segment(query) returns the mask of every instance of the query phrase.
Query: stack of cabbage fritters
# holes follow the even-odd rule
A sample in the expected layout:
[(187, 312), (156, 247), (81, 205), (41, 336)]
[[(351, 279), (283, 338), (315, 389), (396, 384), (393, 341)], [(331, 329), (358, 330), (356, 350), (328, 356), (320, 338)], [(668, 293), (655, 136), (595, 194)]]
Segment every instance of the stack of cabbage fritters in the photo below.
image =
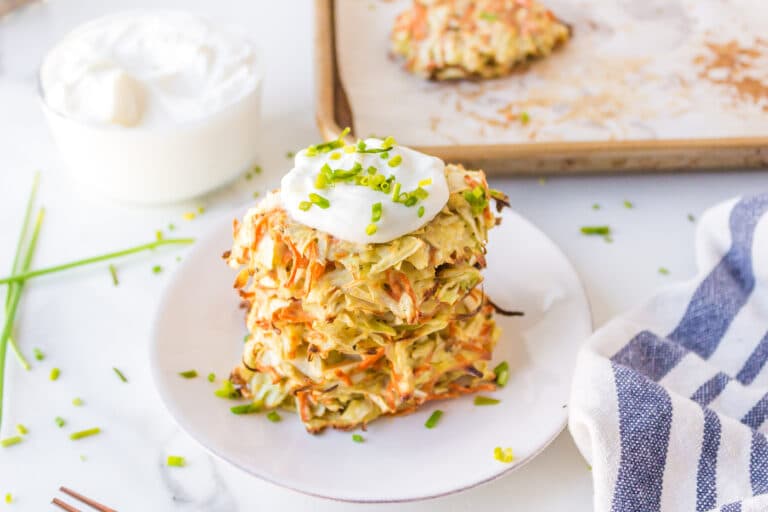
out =
[(249, 332), (241, 364), (233, 370), (231, 379), (242, 395), (265, 408), (278, 407), (296, 409), (309, 432), (318, 432), (329, 426), (346, 430), (365, 424), (382, 415), (409, 412), (426, 401), (494, 388), (494, 373), (486, 367), (499, 334), (490, 304), (481, 287), (487, 231), (498, 222), (489, 205), (489, 198), (502, 196), (488, 188), (484, 173), (450, 165), (445, 168), (451, 196), (441, 212), (421, 228), (387, 243), (362, 245), (347, 242), (292, 220), (281, 205), (279, 192), (273, 192), (247, 214), (241, 223), (234, 221), (234, 247), (224, 255), (229, 265), (239, 270), (235, 285), (248, 308), (247, 325)]

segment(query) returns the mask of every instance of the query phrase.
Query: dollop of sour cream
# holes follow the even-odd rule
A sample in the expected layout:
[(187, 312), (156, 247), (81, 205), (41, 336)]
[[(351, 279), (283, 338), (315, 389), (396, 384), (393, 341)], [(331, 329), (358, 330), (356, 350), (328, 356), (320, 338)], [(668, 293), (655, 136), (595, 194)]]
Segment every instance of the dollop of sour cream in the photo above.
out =
[[(447, 203), (449, 195), (444, 162), (437, 158), (397, 145), (390, 138), (383, 140), (370, 138), (356, 145), (344, 145), (337, 141), (329, 150), (329, 144), (310, 147), (299, 152), (295, 157), (294, 167), (283, 178), (281, 184), (281, 199), (283, 206), (294, 220), (330, 234), (337, 238), (359, 244), (388, 242), (420, 228), (434, 218)], [(380, 150), (390, 148), (386, 153)]]
[(40, 81), (45, 102), (55, 111), (69, 118), (87, 122), (128, 127), (173, 125), (206, 117), (238, 101), (255, 88), (260, 78), (255, 47), (244, 37), (222, 29), (201, 18), (185, 12), (158, 10), (140, 10), (112, 15), (89, 22), (70, 33), (48, 53), (41, 68)]

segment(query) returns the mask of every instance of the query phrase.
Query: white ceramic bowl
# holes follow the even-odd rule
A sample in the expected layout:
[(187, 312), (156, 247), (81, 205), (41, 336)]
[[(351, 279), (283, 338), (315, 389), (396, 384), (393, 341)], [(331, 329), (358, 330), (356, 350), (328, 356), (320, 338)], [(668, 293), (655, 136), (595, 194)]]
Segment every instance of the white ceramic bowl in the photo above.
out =
[(258, 75), (254, 86), (237, 101), (200, 119), (161, 127), (127, 127), (87, 122), (69, 117), (53, 109), (46, 101), (42, 85), (38, 86), (40, 102), (54, 140), (71, 177), (88, 191), (101, 196), (128, 202), (149, 204), (173, 202), (191, 198), (213, 190), (233, 180), (257, 162), (257, 145), (260, 123), (263, 70), (259, 59)]

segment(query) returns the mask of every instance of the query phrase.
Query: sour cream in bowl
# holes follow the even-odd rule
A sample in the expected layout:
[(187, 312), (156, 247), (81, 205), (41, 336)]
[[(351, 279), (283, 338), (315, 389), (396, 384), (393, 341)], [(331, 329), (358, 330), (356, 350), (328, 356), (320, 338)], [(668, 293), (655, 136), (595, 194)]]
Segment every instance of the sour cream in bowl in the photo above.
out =
[(92, 191), (119, 200), (143, 203), (163, 203), (195, 197), (227, 183), (256, 163), (262, 79), (261, 65), (257, 50), (247, 38), (187, 12), (159, 10), (141, 10), (112, 15), (86, 23), (70, 33), (47, 53), (40, 70), (40, 90), (43, 108), (54, 139), (69, 171), (75, 180)]

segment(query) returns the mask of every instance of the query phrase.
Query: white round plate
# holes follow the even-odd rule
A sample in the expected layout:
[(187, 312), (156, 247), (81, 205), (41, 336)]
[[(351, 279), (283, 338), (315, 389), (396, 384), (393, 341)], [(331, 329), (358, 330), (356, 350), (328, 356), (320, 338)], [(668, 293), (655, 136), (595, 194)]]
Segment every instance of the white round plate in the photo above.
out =
[[(178, 424), (213, 454), (262, 479), (312, 495), (355, 502), (395, 502), (430, 498), (470, 488), (514, 470), (542, 451), (564, 428), (567, 417), (566, 405), (578, 345), (591, 334), (591, 317), (588, 303), (576, 272), (557, 246), (533, 225), (514, 212), (506, 210), (502, 224), (490, 232), (485, 290), (499, 307), (525, 311), (525, 317), (497, 317), (503, 333), (494, 353), (494, 364), (507, 359), (512, 373), (507, 386), (489, 395), (502, 400), (495, 406), (474, 406), (472, 396), (428, 404), (411, 415), (378, 419), (368, 426), (364, 443), (354, 443), (350, 432), (328, 431), (318, 436), (307, 434), (297, 416), (283, 411), (281, 423), (271, 423), (263, 414), (239, 416), (228, 411), (233, 403), (213, 395), (216, 386), (204, 378), (210, 371), (223, 378), (240, 361), (245, 331), (243, 311), (232, 285), (235, 275), (220, 258), (231, 242), (231, 217), (222, 222), (221, 228), (200, 240), (176, 272), (158, 309), (150, 357), (157, 389)], [(495, 446), (512, 447), (516, 459), (511, 465), (495, 461), (493, 454)], [(424, 422), (436, 408), (445, 411), (436, 429), (425, 429)], [(178, 373), (195, 368), (201, 377), (183, 380)]]

